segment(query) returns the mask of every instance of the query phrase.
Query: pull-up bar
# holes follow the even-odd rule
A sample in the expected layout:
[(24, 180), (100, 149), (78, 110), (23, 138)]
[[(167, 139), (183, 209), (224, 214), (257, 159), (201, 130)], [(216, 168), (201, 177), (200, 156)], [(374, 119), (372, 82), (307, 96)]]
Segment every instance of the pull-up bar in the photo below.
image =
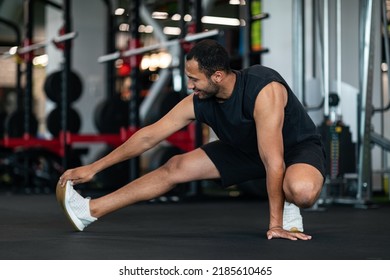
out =
[(118, 59), (122, 57), (128, 57), (141, 54), (147, 52), (176, 45), (184, 43), (191, 42), (201, 39), (215, 36), (219, 34), (219, 30), (212, 30), (203, 32), (202, 33), (190, 34), (186, 36), (182, 39), (177, 39), (159, 43), (139, 48), (136, 48), (124, 51), (119, 51), (109, 54), (98, 57), (98, 63), (102, 63)]

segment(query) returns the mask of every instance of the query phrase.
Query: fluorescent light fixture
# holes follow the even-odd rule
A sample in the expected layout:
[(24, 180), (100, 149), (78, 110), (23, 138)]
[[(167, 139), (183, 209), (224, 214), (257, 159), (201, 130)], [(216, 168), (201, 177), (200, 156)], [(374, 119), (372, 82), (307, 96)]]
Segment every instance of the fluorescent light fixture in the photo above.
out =
[(209, 24), (223, 25), (236, 26), (240, 26), (240, 20), (236, 18), (217, 17), (211, 16), (203, 16), (201, 20), (202, 23)]
[(15, 55), (17, 53), (18, 47), (16, 46), (12, 47), (11, 47), (9, 51), (10, 56), (11, 55)]
[(153, 26), (149, 25), (145, 25), (141, 24), (142, 25), (138, 26), (138, 32), (141, 33), (153, 33)]
[(181, 19), (181, 15), (179, 14), (175, 14), (170, 18), (175, 21), (179, 21)]
[(145, 70), (149, 68), (151, 63), (150, 56), (148, 55), (144, 55), (142, 58), (140, 66), (142, 70)]
[(170, 54), (166, 52), (161, 52), (159, 58), (159, 68), (165, 68), (169, 67), (172, 61), (172, 57), (171, 54)]
[(181, 29), (177, 27), (164, 27), (163, 29), (163, 33), (167, 35), (180, 35), (181, 31)]
[[(174, 14), (171, 18), (171, 20), (175, 21), (179, 21), (181, 19), (181, 15), (179, 14)], [(189, 22), (192, 20), (192, 16), (188, 14), (187, 13), (184, 17), (184, 21)]]
[(37, 56), (33, 58), (33, 65), (37, 66), (41, 66), (44, 67), (48, 65), (48, 55), (46, 54), (38, 56)]
[(156, 71), (158, 69), (159, 65), (159, 54), (155, 53), (150, 55), (150, 61), (149, 70), (152, 71)]
[(381, 64), (381, 68), (383, 72), (387, 72), (388, 70), (388, 64), (384, 62)]
[(154, 71), (158, 69), (159, 68), (165, 68), (169, 67), (172, 61), (172, 57), (169, 53), (165, 52), (159, 52), (161, 53), (156, 53), (148, 55), (144, 55), (142, 58), (140, 67), (143, 70), (149, 69), (150, 71)]
[(232, 5), (240, 5), (240, 2), (242, 1), (238, 0), (229, 0), (229, 4)]
[(129, 24), (125, 23), (123, 23), (119, 25), (119, 30), (122, 31), (129, 31)]
[(115, 11), (115, 15), (119, 15), (117, 16), (122, 15), (123, 15), (125, 11), (125, 9), (123, 8), (117, 8)]
[(123, 63), (124, 63), (123, 59), (117, 59), (115, 62), (115, 67), (118, 68), (122, 67)]
[(150, 25), (144, 26), (146, 25), (140, 25), (138, 29), (138, 32), (143, 33), (152, 33), (153, 31), (153, 27)]
[(184, 21), (186, 22), (190, 22), (192, 20), (192, 16), (188, 14), (187, 13), (184, 17)]
[(145, 28), (145, 31), (143, 32), (148, 33), (152, 33), (153, 31), (153, 26), (149, 25), (148, 24)]
[(163, 20), (168, 18), (168, 13), (166, 12), (160, 12), (156, 11), (152, 13), (152, 18), (155, 19), (159, 19)]

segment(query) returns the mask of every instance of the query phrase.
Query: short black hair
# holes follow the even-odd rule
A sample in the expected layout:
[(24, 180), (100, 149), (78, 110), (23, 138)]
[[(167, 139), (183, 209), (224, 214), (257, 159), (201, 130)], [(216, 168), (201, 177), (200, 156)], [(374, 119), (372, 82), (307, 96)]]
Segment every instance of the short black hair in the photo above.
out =
[(205, 39), (195, 44), (193, 48), (189, 52), (186, 57), (187, 62), (192, 59), (197, 61), (199, 66), (199, 70), (204, 73), (207, 77), (211, 77), (216, 71), (221, 70), (229, 73), (231, 72), (230, 63), (230, 58), (225, 48), (216, 41), (211, 39)]

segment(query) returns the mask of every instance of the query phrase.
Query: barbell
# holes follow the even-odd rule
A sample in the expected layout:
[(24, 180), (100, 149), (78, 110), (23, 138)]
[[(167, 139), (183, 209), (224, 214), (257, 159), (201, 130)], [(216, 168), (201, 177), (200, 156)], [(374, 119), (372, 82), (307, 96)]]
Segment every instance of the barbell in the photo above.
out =
[(98, 60), (99, 63), (103, 63), (121, 58), (122, 57), (128, 57), (137, 55), (159, 49), (166, 48), (174, 46), (178, 44), (182, 44), (187, 43), (206, 38), (215, 36), (219, 34), (219, 30), (215, 29), (216, 30), (212, 30), (194, 34), (190, 34), (181, 39), (176, 39), (162, 42), (143, 47), (131, 49), (124, 51), (117, 51), (113, 53), (104, 55), (99, 57)]

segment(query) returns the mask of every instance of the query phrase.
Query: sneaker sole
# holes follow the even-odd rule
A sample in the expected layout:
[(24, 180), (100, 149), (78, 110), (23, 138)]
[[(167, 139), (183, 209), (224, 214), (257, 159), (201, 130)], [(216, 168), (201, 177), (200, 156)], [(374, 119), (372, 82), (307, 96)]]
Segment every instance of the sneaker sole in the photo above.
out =
[(56, 198), (64, 212), (65, 212), (66, 216), (76, 231), (83, 231), (84, 227), (83, 224), (80, 228), (80, 225), (77, 224), (78, 220), (73, 213), (74, 212), (68, 211), (65, 201), (66, 201), (66, 196), (68, 185), (69, 180), (63, 188), (59, 183), (57, 183), (56, 190)]
[(300, 230), (296, 227), (292, 227), (289, 231), (291, 232), (298, 233), (303, 233), (303, 229), (302, 231)]

